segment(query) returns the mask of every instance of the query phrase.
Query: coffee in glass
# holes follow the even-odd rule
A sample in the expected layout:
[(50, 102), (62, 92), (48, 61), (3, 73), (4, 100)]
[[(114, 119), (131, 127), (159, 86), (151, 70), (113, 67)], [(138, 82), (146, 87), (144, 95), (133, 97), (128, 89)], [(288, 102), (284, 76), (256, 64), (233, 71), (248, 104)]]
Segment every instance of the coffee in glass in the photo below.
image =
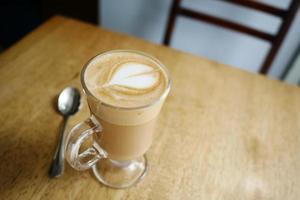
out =
[[(147, 168), (147, 162), (145, 154), (151, 145), (155, 128), (156, 119), (165, 100), (169, 92), (171, 80), (168, 70), (156, 59), (141, 52), (128, 50), (114, 50), (98, 55), (90, 60), (84, 67), (81, 74), (81, 82), (87, 97), (87, 101), (89, 106), (91, 115), (88, 119), (74, 127), (68, 135), (66, 151), (67, 159), (71, 166), (78, 170), (83, 170), (92, 168), (97, 179), (105, 185), (116, 188), (124, 188), (129, 187), (138, 182), (145, 175)], [(83, 143), (92, 138), (92, 144), (82, 152), (81, 147)]]

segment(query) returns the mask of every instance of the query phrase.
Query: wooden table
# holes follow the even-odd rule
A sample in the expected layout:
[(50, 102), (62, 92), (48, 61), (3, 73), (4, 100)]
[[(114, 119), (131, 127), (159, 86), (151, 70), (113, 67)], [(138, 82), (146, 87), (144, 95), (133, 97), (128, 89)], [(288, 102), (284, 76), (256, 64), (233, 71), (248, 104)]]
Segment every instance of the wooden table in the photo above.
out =
[[(300, 199), (300, 89), (259, 75), (252, 74), (211, 61), (128, 36), (97, 28), (88, 24), (56, 16), (0, 55), (0, 199), (155, 199), (224, 199), (228, 200), (239, 199)], [(155, 56), (169, 68), (173, 77), (173, 87), (162, 111), (154, 143), (148, 153), (150, 164), (150, 170), (144, 181), (134, 187), (124, 190), (110, 189), (99, 184), (90, 172), (78, 172), (67, 166), (64, 177), (50, 180), (47, 175), (52, 156), (57, 142), (58, 130), (62, 118), (54, 109), (55, 97), (64, 87), (72, 85), (80, 88), (79, 73), (84, 63), (95, 54), (113, 49), (125, 49), (141, 50)], [(72, 119), (70, 126), (87, 117), (89, 113), (85, 102), (81, 111)]]

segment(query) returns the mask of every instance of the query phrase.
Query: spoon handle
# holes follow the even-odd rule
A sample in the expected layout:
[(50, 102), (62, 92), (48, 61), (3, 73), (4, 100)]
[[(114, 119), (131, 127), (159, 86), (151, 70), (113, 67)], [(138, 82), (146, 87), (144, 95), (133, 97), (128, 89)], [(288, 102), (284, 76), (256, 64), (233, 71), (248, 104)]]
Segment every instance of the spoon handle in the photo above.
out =
[(62, 126), (60, 132), (59, 140), (58, 145), (55, 152), (52, 163), (50, 168), (49, 173), (50, 178), (52, 178), (60, 176), (64, 173), (64, 148), (65, 130), (68, 120), (69, 117), (68, 116), (64, 116), (64, 118)]

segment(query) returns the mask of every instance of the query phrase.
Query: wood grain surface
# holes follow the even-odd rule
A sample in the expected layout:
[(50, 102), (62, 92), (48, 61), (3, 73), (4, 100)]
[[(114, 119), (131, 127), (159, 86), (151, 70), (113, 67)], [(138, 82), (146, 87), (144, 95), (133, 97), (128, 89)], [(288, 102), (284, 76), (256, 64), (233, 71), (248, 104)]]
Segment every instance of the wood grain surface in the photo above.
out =
[[(0, 56), (0, 199), (133, 199), (224, 199), (228, 200), (241, 199), (249, 200), (268, 199), (287, 199), (296, 200), (300, 199), (300, 89), (262, 76), (249, 73), (198, 57), (121, 34), (115, 33), (73, 20), (56, 16), (31, 33)], [(56, 179), (49, 179), (47, 175), (57, 141), (59, 128), (62, 118), (55, 109), (56, 95), (65, 87), (71, 85), (81, 88), (79, 78), (80, 70), (87, 60), (96, 54), (113, 49), (136, 49), (153, 55), (163, 62), (170, 70), (173, 78), (172, 90), (162, 110), (154, 142), (148, 153), (150, 165), (149, 173), (143, 181), (134, 187), (123, 190), (110, 189), (99, 184), (89, 171), (77, 172), (67, 165), (65, 175)], [(81, 111), (72, 118), (70, 126), (86, 118), (90, 114), (84, 101)]]

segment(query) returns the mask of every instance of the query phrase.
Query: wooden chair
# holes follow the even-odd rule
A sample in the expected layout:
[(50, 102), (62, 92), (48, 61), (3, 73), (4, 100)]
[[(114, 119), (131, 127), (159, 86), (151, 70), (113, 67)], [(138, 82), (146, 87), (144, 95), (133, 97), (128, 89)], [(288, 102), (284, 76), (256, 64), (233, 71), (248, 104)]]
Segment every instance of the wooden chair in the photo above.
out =
[(294, 18), (300, 3), (300, 0), (292, 0), (290, 4), (288, 9), (283, 9), (264, 4), (258, 1), (246, 0), (222, 0), (222, 1), (256, 10), (281, 18), (282, 21), (278, 32), (274, 35), (243, 25), (223, 19), (209, 15), (196, 11), (182, 7), (181, 6), (181, 0), (173, 0), (164, 39), (164, 44), (169, 46), (171, 37), (173, 31), (176, 18), (179, 15), (204, 21), (213, 24), (217, 25), (246, 34), (268, 41), (272, 45), (260, 69), (260, 73), (265, 74), (267, 73), (287, 33)]

